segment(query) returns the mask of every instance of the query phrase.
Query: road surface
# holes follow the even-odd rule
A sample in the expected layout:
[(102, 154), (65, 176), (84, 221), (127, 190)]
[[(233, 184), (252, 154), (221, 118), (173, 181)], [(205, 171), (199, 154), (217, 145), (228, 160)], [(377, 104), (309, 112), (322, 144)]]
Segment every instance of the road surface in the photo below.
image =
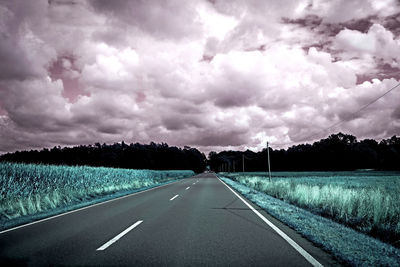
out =
[[(170, 184), (108, 202), (0, 234), (0, 266), (17, 265), (42, 266), (51, 265), (102, 265), (113, 266), (117, 265), (140, 266), (311, 266), (312, 261), (308, 260), (274, 230), (213, 174), (205, 173)], [(281, 230), (313, 259), (320, 265), (337, 265), (330, 256), (281, 223), (272, 218), (252, 203), (252, 207)]]

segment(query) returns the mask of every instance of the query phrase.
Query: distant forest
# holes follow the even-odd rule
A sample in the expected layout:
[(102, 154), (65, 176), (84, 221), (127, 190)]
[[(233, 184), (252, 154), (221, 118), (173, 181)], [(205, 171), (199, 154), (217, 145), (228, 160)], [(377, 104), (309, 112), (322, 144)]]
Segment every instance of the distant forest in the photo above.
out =
[[(173, 170), (192, 170), (198, 173), (204, 171), (208, 165), (210, 169), (217, 172), (222, 171), (239, 172), (243, 171), (243, 162), (245, 171), (264, 171), (268, 170), (267, 159), (267, 149), (258, 152), (246, 151), (234, 151), (210, 152), (207, 160), (204, 154), (194, 148), (187, 147), (179, 148), (162, 143), (162, 144), (151, 143), (147, 145), (139, 144), (126, 144), (122, 142), (109, 145), (105, 144), (83, 145), (72, 147), (55, 147), (51, 149), (21, 151), (0, 155), (0, 161), (27, 163), (36, 163), (64, 165), (80, 165), (140, 169)], [(271, 171), (331, 171), (365, 169), (386, 170), (400, 170), (400, 138), (395, 136), (379, 142), (369, 139), (358, 141), (356, 137), (348, 134), (338, 133), (311, 144), (304, 144), (293, 146), (287, 149), (274, 150), (270, 148)]]
[[(364, 169), (387, 170), (400, 170), (400, 138), (395, 136), (389, 139), (383, 140), (379, 142), (369, 139), (358, 141), (356, 137), (348, 134), (339, 133), (331, 135), (327, 138), (310, 144), (304, 144), (293, 146), (285, 150), (284, 149), (276, 150), (270, 148), (271, 171), (334, 171)], [(240, 172), (243, 168), (243, 158), (245, 171), (268, 171), (267, 153), (267, 149), (257, 153), (248, 150), (244, 152), (240, 151), (225, 151), (218, 153), (210, 151), (208, 163), (211, 169), (217, 172), (222, 171)]]
[(65, 165), (75, 165), (98, 166), (121, 168), (140, 169), (171, 170), (192, 170), (198, 173), (203, 171), (206, 167), (206, 156), (195, 148), (185, 147), (183, 149), (175, 147), (171, 147), (164, 143), (158, 144), (152, 142), (148, 145), (143, 145), (138, 143), (129, 145), (122, 142), (110, 145), (97, 143), (93, 145), (83, 145), (72, 147), (55, 147), (51, 149), (34, 150), (26, 151), (18, 151), (14, 153), (9, 153), (1, 156), (0, 160), (3, 161), (25, 163), (35, 163)]

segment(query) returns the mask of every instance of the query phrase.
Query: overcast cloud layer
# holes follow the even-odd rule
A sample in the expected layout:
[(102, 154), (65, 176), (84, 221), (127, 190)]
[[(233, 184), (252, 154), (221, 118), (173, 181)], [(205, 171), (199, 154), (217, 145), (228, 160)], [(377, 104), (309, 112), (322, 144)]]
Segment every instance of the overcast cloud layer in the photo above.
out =
[[(114, 142), (166, 142), (171, 145), (196, 147), (205, 152), (227, 149), (262, 149), (268, 139), (274, 148), (288, 147), (280, 144), (293, 144), (313, 141), (341, 131), (355, 135), (359, 138), (384, 138), (400, 134), (400, 87), (355, 116), (350, 115), (400, 82), (400, 2), (392, 0), (345, 0), (223, 1), (194, 1), (58, 0), (41, 1), (0, 0), (0, 152), (45, 147)], [(321, 130), (341, 120), (346, 122), (325, 132)]]

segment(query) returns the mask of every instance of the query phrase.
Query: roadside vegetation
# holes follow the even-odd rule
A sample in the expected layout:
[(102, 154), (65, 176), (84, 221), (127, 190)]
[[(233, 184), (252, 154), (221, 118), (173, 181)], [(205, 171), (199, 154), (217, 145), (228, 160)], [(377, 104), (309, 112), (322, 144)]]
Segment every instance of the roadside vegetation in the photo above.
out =
[(265, 173), (222, 173), (222, 175), (251, 188), (310, 211), (315, 214), (323, 216), (398, 247), (400, 247), (400, 172), (356, 171), (354, 172), (275, 172), (270, 182)]
[[(301, 144), (292, 146), (286, 149), (273, 149), (274, 143), (269, 147), (270, 161), (274, 171), (341, 171), (345, 170), (350, 171), (360, 169), (393, 170), (400, 171), (400, 137), (394, 136), (390, 138), (379, 141), (369, 139), (359, 140), (354, 136), (348, 134), (339, 133), (331, 135), (327, 138), (317, 141), (312, 144)], [(223, 171), (233, 172), (238, 170), (251, 172), (258, 171), (265, 171), (268, 154), (266, 148), (261, 151), (255, 152), (249, 150), (243, 151), (232, 151), (210, 152), (208, 164), (211, 170), (218, 172)]]
[(0, 164), (0, 229), (5, 227), (11, 221), (23, 217), (27, 217), (55, 210), (64, 210), (75, 205), (85, 203), (91, 202), (102, 197), (120, 193), (128, 193), (155, 186), (175, 180), (192, 176), (195, 172), (182, 170), (175, 171), (136, 170), (99, 167), (75, 166), (66, 166), (44, 165), (10, 163), (5, 162)]
[(138, 169), (163, 170), (192, 170), (197, 173), (202, 172), (206, 166), (206, 159), (205, 155), (195, 148), (188, 147), (180, 148), (163, 143), (159, 144), (154, 143), (146, 144), (133, 143), (129, 144), (122, 141), (121, 143), (107, 144), (96, 143), (93, 145), (82, 145), (70, 147), (64, 147), (56, 146), (50, 149), (44, 148), (40, 150), (18, 151), (11, 153), (0, 155), (0, 161), (6, 162), (25, 163), (46, 164), (76, 166), (110, 167), (115, 168)]
[(219, 175), (223, 181), (243, 195), (249, 200), (265, 210), (270, 214), (294, 229), (318, 246), (323, 248), (330, 253), (341, 263), (345, 266), (400, 266), (400, 249), (378, 240), (330, 219), (315, 214), (307, 210), (291, 204), (286, 201), (273, 197), (227, 178), (220, 174)]

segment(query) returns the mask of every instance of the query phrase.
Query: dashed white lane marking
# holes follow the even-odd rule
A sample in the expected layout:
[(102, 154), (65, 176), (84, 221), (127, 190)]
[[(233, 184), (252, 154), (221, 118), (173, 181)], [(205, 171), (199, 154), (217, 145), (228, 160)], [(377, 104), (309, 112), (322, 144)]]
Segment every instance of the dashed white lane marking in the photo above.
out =
[(77, 212), (97, 206), (105, 204), (111, 202), (119, 200), (133, 196), (150, 191), (160, 189), (160, 188), (175, 184), (175, 183), (182, 182), (180, 181), (177, 181), (170, 183), (159, 186), (158, 186), (141, 191), (115, 198), (105, 201), (90, 205), (80, 208), (63, 213), (49, 217), (41, 219), (40, 220), (25, 224), (8, 229), (1, 231), (0, 230), (0, 234), (6, 233), (7, 232), (12, 231), (25, 227), (43, 222), (56, 218), (73, 213)]
[(189, 185), (185, 190), (187, 190), (191, 187)]
[(180, 195), (176, 195), (169, 200), (171, 201), (178, 197)]
[(144, 221), (140, 220), (138, 221), (129, 227), (119, 234), (113, 238), (97, 249), (97, 251), (101, 251), (106, 249), (111, 245), (117, 241), (122, 237), (128, 233), (130, 231), (136, 227)]
[(220, 179), (217, 177), (221, 182), (222, 183), (231, 191), (247, 206), (260, 218), (268, 225), (274, 230), (286, 241), (299, 253), (312, 265), (315, 266), (321, 267), (324, 266), (320, 263), (294, 241), (282, 231), (271, 222), (267, 219), (259, 212), (256, 210), (249, 204), (238, 194), (236, 192)]

